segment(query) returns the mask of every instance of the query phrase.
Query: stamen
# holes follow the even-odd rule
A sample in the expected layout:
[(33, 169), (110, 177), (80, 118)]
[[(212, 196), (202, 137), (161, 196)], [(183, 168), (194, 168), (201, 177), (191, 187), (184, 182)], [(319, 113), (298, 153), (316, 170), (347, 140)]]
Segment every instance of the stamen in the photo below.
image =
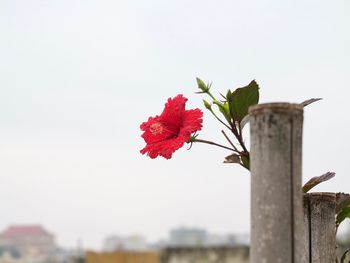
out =
[(152, 123), (154, 124), (150, 125), (150, 129), (149, 129), (152, 134), (155, 135), (162, 134), (163, 130), (163, 127), (161, 123)]

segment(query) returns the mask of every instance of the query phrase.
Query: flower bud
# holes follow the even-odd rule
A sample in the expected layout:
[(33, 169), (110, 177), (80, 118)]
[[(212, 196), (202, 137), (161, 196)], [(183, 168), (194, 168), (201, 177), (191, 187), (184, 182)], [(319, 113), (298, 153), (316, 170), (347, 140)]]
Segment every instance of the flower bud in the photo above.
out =
[(208, 86), (200, 79), (198, 78), (196, 78), (198, 86), (199, 89), (204, 93), (208, 92), (209, 90)]
[(203, 99), (203, 102), (206, 109), (211, 110), (211, 104), (207, 101)]

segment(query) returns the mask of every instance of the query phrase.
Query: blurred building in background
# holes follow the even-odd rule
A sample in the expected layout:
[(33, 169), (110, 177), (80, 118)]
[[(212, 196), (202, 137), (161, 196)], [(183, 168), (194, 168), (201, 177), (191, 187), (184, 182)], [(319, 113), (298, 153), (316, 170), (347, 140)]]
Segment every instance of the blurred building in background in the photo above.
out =
[(25, 263), (42, 263), (55, 262), (55, 253), (57, 248), (54, 240), (54, 236), (39, 225), (14, 225), (9, 227), (0, 233), (0, 263), (18, 262)]
[(13, 225), (0, 232), (0, 263), (125, 263), (129, 262), (142, 263), (178, 263), (201, 262), (205, 263), (209, 262), (214, 263), (232, 262), (247, 263), (249, 246), (245, 245), (249, 240), (247, 236), (243, 236), (231, 234), (215, 234), (207, 232), (206, 229), (195, 227), (178, 227), (170, 230), (167, 238), (154, 243), (148, 243), (146, 239), (141, 235), (135, 235), (125, 236), (113, 235), (106, 237), (103, 243), (102, 252), (85, 251), (82, 240), (78, 240), (76, 248), (63, 249), (56, 245), (54, 236), (39, 225)]
[(107, 252), (122, 251), (144, 251), (148, 249), (149, 248), (146, 240), (143, 236), (139, 235), (131, 235), (126, 237), (116, 236), (118, 235), (113, 235), (108, 237), (104, 240), (103, 247), (103, 251)]
[(170, 232), (170, 238), (167, 245), (170, 246), (202, 246), (206, 244), (208, 237), (208, 235), (205, 229), (198, 228), (178, 227), (180, 228), (172, 229)]
[[(137, 263), (191, 263), (195, 262), (206, 263), (249, 263), (249, 246), (241, 243), (246, 242), (248, 235), (244, 236), (231, 234), (226, 234), (222, 235), (209, 233), (203, 228), (191, 227), (186, 227), (182, 226), (169, 231), (168, 238), (164, 239), (152, 244), (147, 243), (145, 239), (141, 235), (136, 235), (124, 237), (115, 235), (107, 237), (104, 241), (103, 248), (103, 252), (95, 251), (87, 251), (84, 258), (87, 261), (84, 263), (128, 263), (132, 262)], [(70, 263), (77, 263), (75, 262), (67, 262)]]
[(230, 234), (225, 235), (215, 234), (209, 234), (207, 237), (205, 244), (205, 246), (233, 246), (237, 245), (238, 241), (238, 237), (236, 235)]
[(249, 244), (249, 235), (231, 234), (222, 234), (208, 233), (205, 229), (199, 228), (184, 227), (180, 227), (171, 230), (169, 234), (169, 239), (159, 242), (160, 247), (198, 247), (229, 246), (245, 245)]

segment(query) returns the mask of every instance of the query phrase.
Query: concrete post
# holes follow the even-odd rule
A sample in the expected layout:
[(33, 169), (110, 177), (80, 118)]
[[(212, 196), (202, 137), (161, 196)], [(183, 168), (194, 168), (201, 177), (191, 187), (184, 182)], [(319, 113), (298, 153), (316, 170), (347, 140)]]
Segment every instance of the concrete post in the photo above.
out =
[(251, 242), (250, 258), (252, 263), (304, 263), (302, 255), (303, 237), (303, 219), (301, 181), (303, 107), (298, 104), (280, 103), (259, 104), (250, 108), (251, 144), (250, 162), (251, 170)]
[(336, 262), (336, 227), (335, 223), (336, 197), (336, 193), (311, 193), (304, 195), (304, 221), (306, 225), (304, 236), (305, 244), (305, 253), (307, 253), (308, 262), (313, 263), (332, 263)]

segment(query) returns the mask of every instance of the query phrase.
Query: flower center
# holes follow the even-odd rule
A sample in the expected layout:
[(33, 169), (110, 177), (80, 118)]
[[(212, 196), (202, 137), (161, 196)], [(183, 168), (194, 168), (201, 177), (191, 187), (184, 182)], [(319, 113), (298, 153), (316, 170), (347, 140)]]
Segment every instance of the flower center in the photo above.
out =
[(152, 134), (155, 135), (162, 134), (163, 130), (163, 128), (162, 124), (158, 123), (152, 123), (154, 124), (150, 125), (150, 129), (149, 129)]

